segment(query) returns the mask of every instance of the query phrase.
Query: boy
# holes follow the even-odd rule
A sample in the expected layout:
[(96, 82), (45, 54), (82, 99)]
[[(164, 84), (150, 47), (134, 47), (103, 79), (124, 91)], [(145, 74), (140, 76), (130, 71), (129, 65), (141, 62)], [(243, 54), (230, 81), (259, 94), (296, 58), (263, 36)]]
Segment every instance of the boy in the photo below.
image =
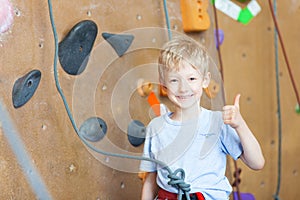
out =
[[(191, 199), (202, 199), (209, 200), (213, 199), (222, 200), (228, 199), (232, 189), (228, 180), (225, 176), (226, 164), (226, 155), (232, 156), (235, 160), (239, 158), (250, 168), (256, 170), (262, 169), (265, 161), (259, 144), (255, 137), (240, 114), (239, 107), (239, 103), (240, 95), (237, 95), (233, 105), (228, 105), (223, 107), (223, 112), (215, 111), (211, 111), (201, 107), (200, 102), (202, 94), (204, 88), (208, 87), (211, 75), (208, 70), (209, 66), (209, 56), (203, 47), (195, 41), (185, 36), (181, 36), (173, 39), (166, 43), (160, 53), (158, 61), (159, 67), (159, 80), (166, 91), (169, 99), (174, 105), (174, 111), (155, 118), (150, 122), (147, 128), (147, 135), (144, 146), (144, 156), (159, 160), (167, 164), (170, 169), (175, 170), (181, 167), (185, 172), (185, 183), (190, 184), (190, 193)], [(177, 199), (180, 193), (179, 189), (168, 184), (169, 180), (167, 171), (164, 167), (152, 162), (146, 161), (141, 161), (140, 170), (148, 172), (144, 182), (142, 193), (142, 200), (153, 200), (158, 193), (157, 199)], [(183, 194), (182, 199), (186, 198)]]

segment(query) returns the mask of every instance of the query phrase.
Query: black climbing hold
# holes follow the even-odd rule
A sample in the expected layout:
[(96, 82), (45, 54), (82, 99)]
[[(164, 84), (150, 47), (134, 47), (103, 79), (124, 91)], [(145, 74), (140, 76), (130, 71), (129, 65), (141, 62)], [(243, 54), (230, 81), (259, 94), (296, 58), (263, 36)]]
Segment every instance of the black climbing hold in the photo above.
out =
[(85, 123), (83, 123), (81, 126), (79, 132), (84, 138), (92, 142), (96, 142), (101, 140), (105, 135), (107, 131), (107, 126), (105, 122), (105, 121), (98, 117), (92, 117), (83, 122)]
[(133, 120), (128, 126), (127, 132), (129, 143), (136, 147), (137, 147), (144, 143), (146, 134), (146, 129), (143, 123), (137, 120)]
[(59, 44), (58, 54), (60, 63), (65, 72), (71, 75), (77, 75), (82, 73), (85, 69), (89, 59), (89, 56), (96, 38), (98, 31), (97, 25), (92, 21), (88, 20), (84, 20), (76, 24), (67, 35)]
[(133, 35), (117, 34), (106, 33), (102, 33), (102, 37), (112, 46), (120, 58), (126, 51), (127, 51), (131, 44), (134, 38), (134, 36)]
[(41, 77), (41, 72), (38, 70), (33, 70), (31, 71), (22, 77), (15, 81), (13, 88), (12, 95), (13, 106), (16, 108), (18, 108), (22, 106), (30, 100), (30, 99), (34, 94), (39, 84)]

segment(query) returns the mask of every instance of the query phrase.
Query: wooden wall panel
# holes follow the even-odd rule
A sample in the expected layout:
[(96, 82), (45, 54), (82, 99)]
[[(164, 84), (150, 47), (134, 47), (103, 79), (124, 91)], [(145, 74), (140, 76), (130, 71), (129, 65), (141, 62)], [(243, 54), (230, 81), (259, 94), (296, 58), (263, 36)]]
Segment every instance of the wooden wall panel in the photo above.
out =
[(237, 93), (241, 93), (241, 111), (252, 130), (262, 145), (263, 151), (266, 157), (266, 165), (263, 172), (254, 172), (248, 169), (238, 161), (238, 166), (242, 167), (241, 180), (242, 180), (240, 188), (242, 192), (249, 192), (254, 194), (257, 199), (272, 199), (272, 193), (274, 192), (276, 184), (276, 147), (277, 143), (271, 146), (271, 140), (276, 140), (276, 99), (275, 85), (273, 35), (272, 22), (268, 10), (267, 3), (259, 2), (263, 8), (261, 13), (256, 17), (246, 26), (234, 21), (221, 13), (219, 16), (221, 23), (220, 27), (225, 31), (225, 40), (221, 49), (224, 60), (224, 84), (228, 103), (232, 102)]
[[(34, 0), (28, 1), (12, 0), (15, 9), (14, 24), (10, 31), (0, 36), (0, 58), (1, 62), (0, 75), (0, 90), (1, 98), (13, 121), (32, 161), (38, 170), (49, 192), (54, 199), (121, 199), (139, 199), (142, 185), (136, 173), (128, 173), (111, 168), (99, 161), (104, 159), (108, 162), (127, 163), (121, 159), (109, 159), (97, 156), (85, 147), (74, 132), (56, 88), (53, 76), (53, 63), (54, 45), (47, 2)], [(259, 1), (263, 11), (247, 25), (242, 25), (218, 11), (219, 26), (225, 32), (225, 40), (221, 47), (224, 69), (224, 81), (227, 103), (232, 103), (235, 95), (240, 92), (242, 94), (241, 109), (249, 125), (261, 143), (266, 159), (266, 167), (261, 171), (257, 172), (247, 169), (241, 162), (237, 163), (242, 169), (241, 191), (253, 193), (257, 199), (272, 199), (275, 192), (277, 179), (278, 129), (275, 77), (274, 28), (267, 1)], [(104, 1), (65, 1), (53, 1), (53, 10), (59, 39), (60, 41), (77, 22), (87, 19), (95, 21), (98, 26), (98, 36), (94, 45), (95, 49), (103, 43), (101, 32), (118, 33), (144, 27), (166, 27), (163, 9), (163, 2), (158, 0), (142, 1), (131, 0), (121, 1), (116, 0)], [(296, 199), (299, 194), (299, 171), (300, 161), (297, 155), (299, 136), (298, 126), (300, 117), (295, 111), (296, 100), (280, 49), (279, 52), (282, 117), (283, 130), (282, 151), (282, 172), (280, 198)], [(124, 132), (117, 126), (109, 107), (115, 84), (120, 76), (135, 67), (156, 61), (157, 50), (143, 50), (129, 53), (129, 54), (112, 62), (99, 81), (95, 93), (96, 102), (95, 113), (107, 121), (109, 130), (107, 136), (120, 148), (133, 153), (142, 152), (142, 147), (134, 148), (128, 143)], [(34, 199), (34, 192), (30, 186), (2, 130), (0, 130), (0, 199)], [(298, 34), (300, 30), (298, 23), (300, 17), (299, 8), (300, 4), (292, 0), (278, 2), (277, 9), (279, 23), (298, 88), (300, 87), (299, 76), (300, 72), (298, 56), (300, 52)], [(39, 69), (42, 73), (41, 82), (33, 98), (21, 108), (14, 110), (11, 99), (12, 86), (17, 79), (33, 69)], [(130, 99), (130, 111), (133, 118), (141, 120), (145, 124), (149, 122), (149, 108), (147, 102), (135, 92)], [(77, 77), (67, 75), (58, 64), (59, 79), (68, 101), (72, 106), (74, 98), (79, 98), (74, 90)], [(172, 30), (182, 32), (181, 18), (179, 1), (169, 0), (168, 5)], [(203, 43), (208, 49), (217, 63), (217, 58), (213, 40), (213, 25), (207, 32), (187, 34)], [(230, 181), (234, 170), (231, 162), (228, 172)], [(165, 34), (156, 39), (157, 44), (167, 39)], [(106, 53), (113, 52), (107, 45)], [(101, 60), (96, 60), (102, 68)], [(211, 19), (213, 14), (210, 7)]]
[[(242, 167), (242, 178), (241, 191), (254, 193), (257, 199), (272, 199), (276, 191), (277, 184), (278, 140), (278, 125), (276, 95), (275, 62), (274, 27), (269, 8), (268, 1), (258, 1), (262, 8), (261, 13), (256, 17), (246, 26), (240, 24), (232, 20), (223, 14), (219, 14), (220, 24), (220, 28), (224, 30), (225, 34), (225, 39), (222, 49), (222, 54), (224, 59), (225, 79), (225, 89), (227, 96), (227, 101), (231, 101), (238, 92), (242, 93), (241, 106), (241, 110), (245, 117), (249, 125), (261, 143), (266, 160), (265, 168), (259, 172), (254, 172), (244, 167), (243, 163), (238, 165)], [(279, 49), (280, 89), (281, 93), (280, 98), (281, 102), (282, 122), (282, 142), (281, 181), (280, 198), (295, 199), (299, 192), (293, 186), (299, 184), (299, 159), (294, 156), (298, 145), (295, 142), (299, 136), (297, 125), (299, 123), (300, 117), (295, 111), (296, 100), (283, 58), (279, 43)], [(293, 73), (299, 91), (299, 60), (295, 57), (299, 52), (299, 48), (295, 47), (299, 42), (296, 35), (300, 27), (296, 22), (299, 18), (299, 4), (294, 1), (282, 1), (277, 3), (277, 14), (279, 26), (284, 39), (286, 49), (290, 60)]]

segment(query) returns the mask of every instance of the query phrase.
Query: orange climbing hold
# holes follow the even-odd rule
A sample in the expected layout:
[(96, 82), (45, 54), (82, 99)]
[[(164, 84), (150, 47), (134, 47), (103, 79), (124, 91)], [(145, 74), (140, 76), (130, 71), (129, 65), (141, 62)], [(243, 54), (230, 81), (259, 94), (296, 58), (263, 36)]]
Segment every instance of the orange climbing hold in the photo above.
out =
[(159, 116), (160, 114), (160, 103), (156, 96), (154, 92), (151, 92), (148, 97), (148, 102), (156, 116)]
[(183, 31), (188, 32), (203, 31), (208, 29), (210, 25), (210, 19), (207, 10), (209, 4), (209, 0), (180, 0), (181, 11), (182, 15)]
[(139, 81), (137, 90), (140, 96), (144, 97), (148, 96), (153, 89), (153, 85), (152, 83), (143, 81), (144, 82), (140, 82)]
[(209, 86), (206, 88), (204, 88), (204, 90), (207, 96), (212, 99), (215, 98), (220, 90), (220, 86), (217, 82), (212, 79), (210, 82)]

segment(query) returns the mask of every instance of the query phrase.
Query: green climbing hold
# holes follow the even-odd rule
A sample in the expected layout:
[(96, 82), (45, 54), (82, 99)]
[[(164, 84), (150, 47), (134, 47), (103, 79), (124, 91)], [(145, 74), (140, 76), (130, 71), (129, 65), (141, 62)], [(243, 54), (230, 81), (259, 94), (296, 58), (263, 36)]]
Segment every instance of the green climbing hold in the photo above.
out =
[(248, 8), (247, 7), (243, 9), (240, 13), (237, 20), (243, 24), (245, 24), (245, 25), (249, 23), (253, 18), (254, 17)]
[(299, 114), (300, 114), (300, 107), (298, 103), (295, 108), (296, 113)]

